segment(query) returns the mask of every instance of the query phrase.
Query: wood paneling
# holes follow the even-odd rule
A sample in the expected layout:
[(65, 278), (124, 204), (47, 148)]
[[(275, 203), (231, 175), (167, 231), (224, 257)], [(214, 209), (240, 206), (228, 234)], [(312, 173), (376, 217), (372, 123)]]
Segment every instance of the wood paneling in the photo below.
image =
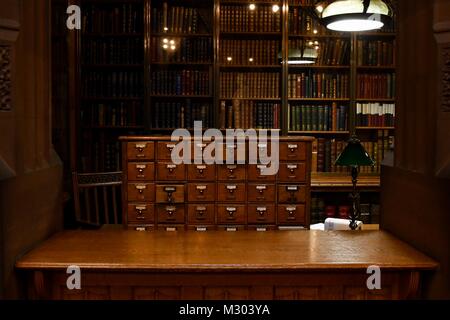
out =
[(21, 297), (22, 293), (14, 267), (15, 260), (28, 249), (60, 229), (62, 222), (61, 198), (62, 165), (51, 144), (50, 105), (51, 80), (50, 75), (50, 1), (32, 0), (24, 2), (17, 0), (6, 0), (0, 2), (0, 45), (8, 44), (12, 48), (11, 55), (12, 112), (0, 112), (0, 222), (2, 251), (0, 270), (0, 297), (9, 298)]

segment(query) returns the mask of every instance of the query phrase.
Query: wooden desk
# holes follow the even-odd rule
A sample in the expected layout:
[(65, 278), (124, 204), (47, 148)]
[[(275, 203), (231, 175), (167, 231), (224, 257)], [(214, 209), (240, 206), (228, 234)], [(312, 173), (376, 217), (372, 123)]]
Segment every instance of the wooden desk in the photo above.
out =
[[(15, 266), (28, 277), (30, 298), (71, 299), (281, 299), (403, 299), (418, 297), (421, 272), (435, 270), (437, 263), (387, 233), (374, 231), (360, 232), (323, 232), (319, 231), (253, 232), (141, 232), (107, 229), (98, 231), (67, 231), (55, 236), (19, 260)], [(70, 265), (81, 266), (82, 278), (82, 290), (69, 291), (66, 287), (66, 268)], [(366, 286), (367, 277), (366, 270), (369, 265), (378, 265), (382, 271), (382, 291), (369, 291)]]
[[(313, 192), (351, 192), (352, 188), (352, 182), (350, 174), (324, 174), (312, 173), (311, 178), (311, 187)], [(380, 176), (372, 175), (360, 175), (358, 178), (358, 189), (362, 192), (380, 192)]]

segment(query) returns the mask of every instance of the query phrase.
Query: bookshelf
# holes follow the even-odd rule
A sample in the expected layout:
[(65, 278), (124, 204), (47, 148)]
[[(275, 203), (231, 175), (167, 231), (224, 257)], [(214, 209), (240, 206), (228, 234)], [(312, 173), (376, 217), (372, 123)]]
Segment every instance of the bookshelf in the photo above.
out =
[(149, 1), (151, 15), (149, 31), (150, 46), (147, 52), (147, 58), (149, 62), (148, 95), (148, 103), (147, 124), (153, 131), (167, 132), (174, 128), (184, 128), (193, 129), (195, 121), (203, 121), (203, 128), (209, 128), (214, 126), (214, 65), (215, 58), (214, 39), (214, 1)]
[[(334, 191), (346, 197), (343, 189), (330, 182), (348, 174), (342, 169), (332, 165), (351, 134), (357, 133), (378, 164), (374, 169), (362, 168), (362, 177), (379, 177), (379, 164), (393, 143), (395, 128), (395, 65), (396, 25), (388, 26), (381, 31), (356, 34), (330, 32), (312, 18), (313, 0), (183, 0), (154, 1), (150, 0), (118, 0), (114, 1), (80, 0), (83, 10), (83, 29), (72, 42), (71, 47), (76, 53), (72, 63), (77, 75), (71, 77), (76, 98), (75, 119), (79, 122), (71, 154), (74, 171), (109, 171), (119, 168), (118, 136), (143, 133), (168, 135), (176, 128), (192, 129), (194, 121), (203, 121), (203, 128), (279, 129), (283, 135), (314, 136), (313, 170), (320, 190)], [(317, 63), (309, 65), (286, 64), (290, 50), (304, 50), (306, 47), (318, 51)]]

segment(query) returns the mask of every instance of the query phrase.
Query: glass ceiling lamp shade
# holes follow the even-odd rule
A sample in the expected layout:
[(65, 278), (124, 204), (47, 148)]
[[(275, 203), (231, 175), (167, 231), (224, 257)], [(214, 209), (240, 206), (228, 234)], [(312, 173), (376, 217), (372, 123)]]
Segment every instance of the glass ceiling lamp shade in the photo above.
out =
[(381, 28), (392, 19), (393, 14), (391, 8), (386, 3), (381, 0), (336, 0), (323, 9), (321, 16), (327, 28), (334, 31), (355, 32), (367, 31), (379, 29)]
[[(318, 56), (317, 50), (313, 48), (305, 48), (303, 52), (299, 49), (289, 49), (288, 58), (288, 64), (294, 65), (295, 63), (296, 65), (303, 64), (315, 64)], [(282, 53), (280, 52), (278, 56), (278, 57), (281, 62), (282, 58)]]

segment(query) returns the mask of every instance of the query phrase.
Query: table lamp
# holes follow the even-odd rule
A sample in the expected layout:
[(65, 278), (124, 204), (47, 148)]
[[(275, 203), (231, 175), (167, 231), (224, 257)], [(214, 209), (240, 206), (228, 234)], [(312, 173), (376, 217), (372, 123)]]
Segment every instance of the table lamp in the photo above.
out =
[(350, 167), (353, 187), (353, 190), (350, 196), (353, 203), (353, 207), (350, 218), (351, 219), (350, 226), (351, 230), (357, 230), (357, 225), (356, 221), (360, 216), (360, 195), (357, 189), (357, 185), (359, 169), (360, 166), (373, 166), (375, 163), (366, 151), (362, 145), (360, 141), (356, 136), (352, 136), (349, 141), (347, 145), (343, 151), (338, 157), (335, 163), (336, 165)]

